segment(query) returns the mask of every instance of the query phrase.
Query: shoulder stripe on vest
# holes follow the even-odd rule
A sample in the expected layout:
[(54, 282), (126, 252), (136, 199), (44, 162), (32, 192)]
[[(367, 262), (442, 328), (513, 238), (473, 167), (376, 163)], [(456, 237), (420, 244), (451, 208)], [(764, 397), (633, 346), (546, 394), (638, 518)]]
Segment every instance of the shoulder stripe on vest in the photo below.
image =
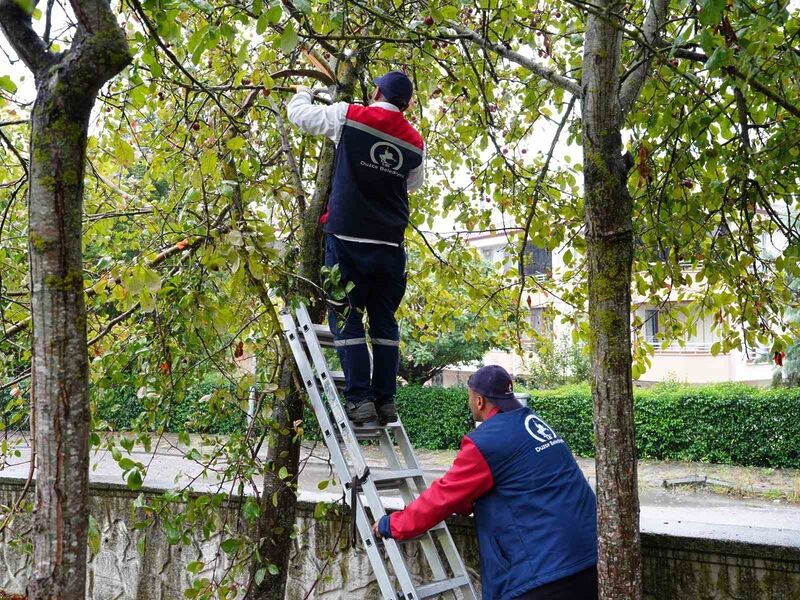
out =
[(345, 126), (355, 128), (375, 136), (376, 137), (393, 143), (415, 153), (422, 155), (422, 150), (419, 148), (405, 141), (378, 129), (369, 126), (359, 122), (348, 119), (346, 122)]
[(348, 124), (358, 123), (370, 128), (380, 131), (384, 134), (409, 144), (412, 149), (419, 151), (424, 147), (423, 139), (409, 122), (405, 118), (401, 112), (396, 112), (378, 107), (365, 107), (357, 105), (350, 105), (347, 112), (347, 120)]

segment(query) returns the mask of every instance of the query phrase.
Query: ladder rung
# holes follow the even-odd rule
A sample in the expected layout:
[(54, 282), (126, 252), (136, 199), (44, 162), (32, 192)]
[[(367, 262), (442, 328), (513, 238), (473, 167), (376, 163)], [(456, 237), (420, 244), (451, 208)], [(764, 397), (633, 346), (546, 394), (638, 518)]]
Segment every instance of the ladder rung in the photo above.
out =
[(409, 478), (422, 477), (423, 473), (421, 469), (408, 469), (404, 470), (384, 471), (377, 471), (372, 474), (372, 479), (376, 486), (379, 490), (396, 489)]
[[(327, 325), (314, 324), (313, 328), (316, 334), (320, 346), (329, 348), (334, 347), (334, 339), (332, 334)], [(301, 333), (300, 337), (301, 343), (306, 344), (305, 338)]]
[(436, 582), (417, 587), (416, 590), (420, 599), (431, 598), (448, 591), (453, 590), (469, 584), (469, 581), (467, 577), (462, 575), (457, 577)]
[[(359, 426), (351, 423), (352, 430), (357, 440), (361, 441), (378, 439), (383, 435), (384, 427), (377, 424), (373, 425)], [(336, 431), (337, 440), (341, 441), (341, 437), (340, 432)]]
[(426, 532), (418, 536), (412, 538), (408, 538), (403, 540), (397, 540), (397, 544), (402, 544), (420, 541), (423, 538), (429, 533), (439, 531), (446, 530), (446, 526), (444, 522), (441, 522), (427, 530)]

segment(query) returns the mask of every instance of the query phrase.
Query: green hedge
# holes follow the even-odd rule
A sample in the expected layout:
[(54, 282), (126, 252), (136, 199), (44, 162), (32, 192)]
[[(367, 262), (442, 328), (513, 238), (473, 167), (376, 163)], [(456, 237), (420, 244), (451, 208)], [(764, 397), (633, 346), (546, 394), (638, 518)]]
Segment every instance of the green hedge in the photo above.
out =
[[(800, 468), (800, 388), (766, 390), (739, 384), (720, 384), (703, 386), (665, 385), (635, 390), (635, 414), (638, 456), (643, 459), (700, 461), (779, 468)], [(472, 428), (464, 389), (408, 388), (400, 389), (398, 396), (399, 410), (415, 446), (435, 449), (456, 448), (461, 437)], [(530, 406), (562, 436), (578, 456), (594, 457), (594, 442), (591, 393), (587, 385), (531, 391)]]
[[(207, 404), (199, 400), (219, 387), (225, 387), (232, 395), (235, 391), (228, 385), (221, 386), (216, 382), (206, 381), (192, 387), (181, 400), (168, 407), (159, 408), (169, 417), (168, 431), (184, 431), (188, 433), (226, 434), (242, 430), (246, 425), (246, 417), (235, 401), (226, 402), (223, 410), (210, 410)], [(123, 385), (97, 394), (97, 417), (107, 422), (113, 431), (124, 431), (134, 429), (138, 421), (144, 422), (146, 409), (143, 402), (136, 396), (136, 391)]]
[[(800, 468), (800, 388), (765, 390), (739, 384), (722, 384), (705, 386), (665, 385), (635, 390), (635, 414), (638, 456), (643, 459), (700, 461), (779, 468)], [(430, 449), (458, 449), (461, 438), (473, 428), (465, 389), (407, 386), (399, 389), (397, 397), (398, 410), (415, 447)], [(567, 442), (577, 456), (594, 457), (594, 443), (591, 393), (587, 385), (574, 385), (551, 390), (532, 390), (530, 404)], [(211, 415), (199, 398), (213, 390), (214, 384), (203, 383), (189, 393), (186, 399), (172, 409), (171, 428), (197, 432), (228, 433), (244, 427), (244, 416), (233, 401)], [(144, 409), (133, 392), (119, 390), (98, 401), (99, 416), (111, 423), (114, 429), (128, 429)], [(307, 437), (315, 437), (317, 433), (313, 415), (306, 411)]]

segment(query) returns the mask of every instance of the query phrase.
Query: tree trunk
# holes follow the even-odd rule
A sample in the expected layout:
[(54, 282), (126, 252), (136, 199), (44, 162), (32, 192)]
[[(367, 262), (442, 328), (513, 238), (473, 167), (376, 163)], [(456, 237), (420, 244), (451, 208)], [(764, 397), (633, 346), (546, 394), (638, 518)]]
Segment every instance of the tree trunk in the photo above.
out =
[(634, 438), (630, 320), (631, 300), (630, 287), (633, 252), (632, 217), (632, 200), (627, 189), (627, 176), (630, 166), (622, 153), (622, 114), (619, 101), (620, 44), (622, 34), (607, 21), (623, 9), (620, 3), (602, 2), (601, 16), (589, 15), (584, 50), (582, 80), (582, 105), (585, 201), (587, 237), (590, 337), (596, 445), (599, 553), (599, 584), (601, 598), (637, 600), (641, 598), (641, 569), (638, 496)]
[(6, 0), (0, 4), (0, 23), (7, 38), (34, 74), (37, 85), (37, 97), (33, 108), (30, 156), (29, 208), (29, 252), (33, 333), (31, 394), (36, 467), (36, 504), (33, 527), (33, 572), (28, 585), (28, 598), (76, 599), (85, 597), (88, 503), (89, 426), (88, 365), (82, 262), (82, 212), (84, 168), (89, 118), (98, 90), (130, 61), (127, 42), (107, 4), (101, 1), (72, 2), (79, 25), (71, 49), (61, 56), (49, 52), (30, 26), (30, 17), (15, 2)]

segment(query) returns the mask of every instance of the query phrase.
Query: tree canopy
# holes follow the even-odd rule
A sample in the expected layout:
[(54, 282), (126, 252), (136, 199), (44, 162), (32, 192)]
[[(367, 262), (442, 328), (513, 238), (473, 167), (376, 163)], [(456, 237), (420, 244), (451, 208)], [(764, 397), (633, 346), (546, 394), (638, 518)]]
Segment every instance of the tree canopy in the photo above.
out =
[[(208, 373), (229, 381), (237, 392), (213, 394), (205, 400), (221, 411), (243, 412), (253, 383), (266, 392), (253, 428), (185, 452), (208, 463), (225, 457), (224, 479), (255, 480), (278, 463), (262, 465), (252, 451), (273, 428), (293, 437), (301, 427), (276, 418), (271, 409), (288, 393), (278, 377), (283, 357), (276, 311), (297, 295), (322, 297), (314, 267), (314, 231), (326, 190), (319, 177), (331, 159), (330, 143), (300, 134), (286, 123), (283, 105), (290, 83), (345, 82), (355, 101), (367, 102), (371, 78), (391, 69), (404, 69), (415, 82), (416, 100), (408, 115), (426, 139), (429, 183), (413, 198), (408, 247), (419, 259), (404, 318), (418, 330), (453, 332), (453, 314), (476, 316), (463, 333), (478, 336), (518, 323), (522, 288), (545, 289), (571, 307), (562, 317), (583, 341), (592, 338), (587, 312), (587, 269), (581, 102), (584, 47), (592, 18), (608, 22), (619, 38), (623, 147), (628, 165), (635, 249), (632, 284), (636, 302), (657, 305), (682, 301), (687, 316), (663, 332), (663, 344), (680, 338), (710, 315), (720, 338), (712, 353), (764, 344), (779, 352), (792, 337), (783, 311), (797, 299), (786, 279), (798, 275), (798, 177), (800, 162), (799, 50), (800, 12), (780, 2), (723, 1), (594, 4), (580, 1), (377, 2), (292, 0), (215, 3), (172, 0), (127, 0), (112, 5), (124, 27), (134, 62), (101, 90), (89, 129), (82, 224), (91, 386), (100, 391), (125, 384), (147, 402), (136, 443), (148, 448), (173, 417), (171, 407)], [(30, 359), (30, 277), (28, 267), (29, 98), (18, 67), (0, 74), (0, 385), (17, 400), (26, 398)], [(491, 277), (472, 266), (462, 235), (500, 228), (521, 258), (527, 242), (550, 249), (564, 248), (565, 270), (558, 279), (539, 283), (523, 276), (522, 261)], [(52, 52), (65, 49), (81, 29), (73, 17), (33, 2), (21, 3)], [(214, 505), (195, 503), (186, 493), (149, 508), (168, 515), (172, 501), (194, 502), (194, 511), (167, 517), (168, 537), (177, 544), (188, 527), (230, 528), (215, 520)], [(111, 449), (130, 488), (140, 488), (147, 472), (117, 440), (100, 436), (106, 426), (96, 414), (91, 443)], [(246, 569), (254, 541), (231, 529), (224, 549)], [(243, 342), (256, 349), (260, 361), (255, 378), (237, 368)], [(653, 349), (643, 336), (634, 338), (634, 376), (642, 372)], [(221, 581), (198, 582), (195, 598), (230, 589), (236, 568)], [(291, 487), (292, 476), (275, 467), (273, 477)], [(274, 565), (267, 564), (253, 576), (268, 579)], [(244, 516), (257, 520), (260, 508), (255, 504)]]

